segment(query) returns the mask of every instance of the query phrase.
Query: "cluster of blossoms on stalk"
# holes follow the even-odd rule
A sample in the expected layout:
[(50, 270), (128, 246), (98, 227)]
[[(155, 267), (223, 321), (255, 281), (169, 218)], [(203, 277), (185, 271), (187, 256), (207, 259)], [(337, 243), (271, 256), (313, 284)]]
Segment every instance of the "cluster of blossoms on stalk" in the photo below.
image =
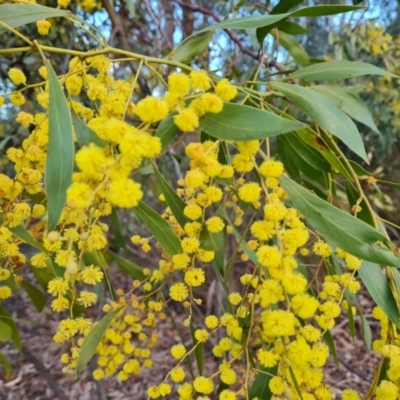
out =
[[(145, 279), (133, 281), (131, 291), (116, 290), (116, 299), (103, 307), (105, 313), (113, 318), (96, 350), (97, 366), (93, 374), (95, 380), (116, 374), (122, 382), (143, 368), (152, 368), (151, 354), (158, 341), (157, 322), (166, 319), (165, 307), (167, 303), (181, 303), (185, 312), (184, 329), (193, 330), (195, 344), (177, 343), (170, 350), (176, 364), (159, 384), (148, 389), (150, 400), (172, 394), (181, 400), (211, 400), (219, 387), (219, 400), (245, 399), (256, 374), (263, 373), (270, 378), (268, 383), (273, 399), (329, 400), (333, 398), (332, 390), (324, 381), (324, 368), (329, 355), (329, 348), (323, 339), (341, 313), (349, 310), (348, 298), (361, 290), (356, 274), (362, 260), (338, 248), (333, 249), (311, 230), (298, 210), (292, 207), (279, 179), (284, 172), (284, 164), (270, 156), (269, 140), (230, 141), (207, 139), (201, 142), (189, 141), (184, 149), (190, 165), (183, 178), (177, 181), (176, 193), (185, 205), (183, 209), (184, 223), (167, 207), (162, 215), (179, 239), (180, 251), (173, 255), (163, 251), (157, 269), (143, 271)], [(96, 143), (81, 145), (75, 156), (76, 167), (67, 195), (66, 204), (56, 229), (48, 231), (43, 179), (49, 136), (49, 93), (47, 68), (38, 70), (44, 81), (38, 87), (36, 98), (43, 111), (35, 114), (19, 111), (16, 121), (30, 131), (20, 146), (7, 149), (7, 157), (14, 165), (15, 177), (0, 174), (0, 200), (3, 213), (0, 232), (1, 270), (0, 301), (13, 295), (8, 279), (21, 283), (20, 268), (27, 263), (34, 269), (54, 269), (56, 276), (47, 283), (47, 291), (53, 297), (51, 309), (69, 316), (61, 321), (53, 339), (58, 343), (69, 343), (69, 351), (61, 356), (65, 372), (76, 368), (82, 345), (96, 324), (76, 314), (74, 307), (91, 307), (99, 301), (93, 286), (106, 279), (102, 263), (87, 262), (87, 254), (106, 249), (108, 227), (103, 218), (111, 214), (113, 207), (129, 209), (138, 206), (143, 196), (141, 186), (132, 176), (147, 160), (159, 156), (163, 150), (160, 138), (154, 135), (155, 126), (170, 115), (181, 132), (192, 132), (199, 128), (201, 118), (208, 113), (217, 114), (237, 96), (237, 89), (226, 78), (216, 82), (204, 71), (192, 70), (189, 74), (174, 72), (168, 76), (168, 90), (163, 97), (150, 96), (135, 102), (135, 83), (112, 77), (112, 59), (102, 55), (91, 56), (84, 59), (74, 58), (69, 62), (69, 71), (59, 78), (68, 93), (70, 110), (97, 135)], [(218, 250), (209, 246), (205, 239), (224, 231), (235, 237), (239, 244), (233, 256), (246, 263), (235, 292), (228, 289), (223, 314), (207, 314), (200, 323), (195, 317), (192, 310), (204, 301), (198, 289), (209, 281)], [(376, 391), (376, 400), (396, 399), (398, 395), (400, 356), (398, 338), (384, 313), (377, 308), (373, 314), (382, 324), (382, 341), (375, 342), (374, 349), (391, 360), (386, 381), (381, 382)], [(219, 363), (218, 371), (196, 377), (189, 374), (184, 364), (205, 343), (210, 343), (212, 353)], [(6, 96), (14, 106), (23, 106), (26, 78), (22, 71), (13, 68), (9, 72), (10, 81), (23, 87)], [(27, 227), (42, 249), (28, 259), (21, 249), (21, 239), (15, 229)], [(154, 239), (133, 235), (131, 241), (146, 251), (150, 250)], [(310, 249), (319, 259), (316, 270), (304, 266), (300, 258), (309, 255)], [(320, 287), (315, 278), (324, 263), (330, 267)], [(358, 400), (358, 394), (351, 390), (344, 390), (342, 400)], [(85, 96), (90, 107), (71, 98)]]

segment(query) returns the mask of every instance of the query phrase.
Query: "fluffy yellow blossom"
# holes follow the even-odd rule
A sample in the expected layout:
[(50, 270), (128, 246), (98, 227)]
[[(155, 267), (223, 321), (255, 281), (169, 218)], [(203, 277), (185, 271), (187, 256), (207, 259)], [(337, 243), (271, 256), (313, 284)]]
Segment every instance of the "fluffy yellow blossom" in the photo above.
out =
[(38, 31), (39, 34), (44, 36), (47, 35), (51, 26), (51, 23), (48, 21), (44, 19), (45, 20), (40, 20), (36, 22), (37, 27)]
[(136, 113), (140, 119), (144, 122), (150, 123), (154, 123), (160, 121), (165, 118), (168, 114), (169, 110), (168, 108), (168, 104), (164, 101), (160, 99), (153, 97), (149, 96), (144, 99), (138, 102), (137, 107)]
[(205, 275), (203, 270), (199, 268), (194, 268), (187, 271), (184, 278), (185, 279), (185, 283), (189, 286), (195, 287), (199, 286), (205, 282)]
[(235, 98), (237, 94), (237, 88), (231, 84), (228, 80), (229, 79), (223, 78), (225, 79), (220, 80), (216, 86), (215, 91), (216, 93), (222, 100), (227, 102)]
[(182, 344), (176, 344), (178, 345), (173, 345), (171, 349), (171, 354), (174, 358), (179, 360), (183, 358), (184, 357), (186, 353), (186, 349), (184, 345)]
[(206, 71), (202, 70), (198, 71), (191, 71), (190, 76), (189, 74), (191, 85), (193, 90), (198, 91), (196, 90), (204, 91), (208, 90), (211, 86), (211, 81)]
[(19, 69), (15, 68), (11, 68), (8, 72), (8, 75), (11, 80), (15, 85), (26, 84), (26, 77), (24, 73)]
[(83, 269), (80, 275), (80, 279), (85, 283), (90, 285), (94, 285), (97, 283), (102, 281), (104, 275), (100, 268), (92, 265)]
[(205, 394), (209, 394), (213, 392), (214, 388), (214, 384), (212, 380), (209, 378), (203, 376), (199, 376), (194, 380), (193, 385), (194, 389), (199, 393)]
[(261, 191), (261, 187), (257, 183), (253, 182), (251, 182), (244, 185), (239, 189), (238, 194), (239, 197), (242, 201), (250, 203), (255, 202), (259, 200)]
[(187, 286), (183, 283), (178, 282), (172, 285), (169, 292), (170, 296), (173, 300), (181, 302), (185, 300), (188, 296), (189, 294)]
[(168, 80), (169, 90), (174, 93), (176, 93), (180, 96), (186, 96), (190, 91), (190, 86), (191, 82), (189, 76), (185, 74), (181, 73), (179, 73), (173, 72), (175, 73), (171, 73), (168, 77)]
[(12, 294), (11, 288), (7, 286), (0, 286), (0, 300), (4, 300), (10, 298)]
[(198, 128), (199, 124), (199, 120), (198, 116), (192, 109), (188, 108), (183, 110), (178, 114), (174, 116), (174, 122), (181, 131), (186, 132), (191, 132)]
[(207, 230), (212, 233), (217, 233), (223, 230), (225, 224), (221, 218), (219, 217), (212, 217), (208, 219), (207, 220), (206, 222)]

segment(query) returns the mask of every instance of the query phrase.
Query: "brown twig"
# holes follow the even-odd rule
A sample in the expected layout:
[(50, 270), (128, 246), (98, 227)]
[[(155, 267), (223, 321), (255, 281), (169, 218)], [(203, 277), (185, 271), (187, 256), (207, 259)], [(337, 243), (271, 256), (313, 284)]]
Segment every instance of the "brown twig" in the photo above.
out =
[[(217, 22), (222, 22), (222, 19), (214, 12), (204, 7), (199, 6), (187, 3), (180, 0), (172, 0), (172, 2), (184, 8), (190, 9), (194, 12), (198, 12), (211, 17)], [(234, 43), (238, 46), (242, 53), (247, 55), (255, 60), (260, 61), (260, 55), (254, 52), (250, 49), (245, 46), (238, 37), (235, 33), (228, 29), (222, 29)], [(266, 61), (268, 60), (263, 60), (263, 64), (268, 67), (274, 67), (281, 72), (285, 72), (285, 68), (274, 60)]]

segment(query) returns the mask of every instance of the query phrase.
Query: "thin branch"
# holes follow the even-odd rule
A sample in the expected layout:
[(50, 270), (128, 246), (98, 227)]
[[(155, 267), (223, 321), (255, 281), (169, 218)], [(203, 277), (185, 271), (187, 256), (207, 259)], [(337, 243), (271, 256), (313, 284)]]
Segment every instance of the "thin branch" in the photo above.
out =
[[(222, 29), (234, 43), (238, 46), (242, 53), (247, 55), (255, 60), (260, 61), (260, 55), (245, 46), (235, 33), (228, 29)], [(222, 20), (216, 13), (203, 7), (187, 3), (180, 0), (172, 0), (172, 2), (184, 8), (190, 9), (194, 12), (198, 12), (211, 17), (217, 22), (221, 22)], [(285, 68), (274, 60), (266, 61), (268, 60), (262, 60), (263, 64), (268, 67), (274, 67), (281, 72), (285, 71)]]

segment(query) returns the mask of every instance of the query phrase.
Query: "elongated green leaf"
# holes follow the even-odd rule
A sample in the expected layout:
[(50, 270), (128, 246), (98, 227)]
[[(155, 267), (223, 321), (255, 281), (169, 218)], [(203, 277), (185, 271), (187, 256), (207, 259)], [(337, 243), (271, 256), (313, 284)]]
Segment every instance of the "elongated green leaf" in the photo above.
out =
[(81, 373), (89, 362), (93, 356), (108, 327), (109, 327), (117, 313), (121, 311), (121, 308), (119, 308), (110, 312), (98, 322), (94, 326), (84, 340), (80, 352), (77, 362), (76, 368), (77, 374)]
[(353, 119), (367, 126), (379, 134), (380, 133), (365, 103), (355, 94), (343, 88), (330, 86), (312, 86), (311, 88), (331, 99), (335, 103), (339, 109), (349, 115)]
[(336, 60), (317, 64), (306, 67), (295, 72), (290, 75), (290, 79), (324, 80), (329, 81), (350, 78), (365, 75), (379, 75), (397, 78), (399, 77), (387, 71), (381, 69), (371, 64), (356, 61), (355, 62), (344, 60)]
[[(6, 24), (12, 28), (16, 28), (36, 21), (48, 18), (57, 17), (61, 17), (69, 15), (67, 11), (57, 9), (34, 4), (0, 4), (0, 21)], [(0, 34), (6, 31), (6, 28), (0, 26)]]
[(87, 146), (92, 143), (99, 147), (103, 148), (107, 145), (107, 141), (102, 139), (91, 129), (81, 120), (72, 107), (71, 108), (71, 112), (72, 120), (75, 130), (77, 141), (80, 147)]
[(366, 154), (362, 140), (357, 128), (351, 119), (345, 114), (328, 98), (308, 88), (284, 83), (271, 83), (270, 86), (274, 89), (282, 93), (286, 96), (314, 121), (324, 129), (341, 139), (351, 150), (364, 159), (367, 160)]
[(359, 203), (360, 197), (360, 196), (356, 189), (354, 187), (350, 182), (346, 181), (345, 188), (347, 196), (349, 202), (352, 207), (356, 205), (357, 203), (361, 207), (361, 211), (357, 212), (357, 213), (356, 217), (360, 219), (368, 224), (372, 226), (374, 226), (374, 217), (370, 212), (365, 202), (365, 200), (360, 201)]
[(271, 14), (277, 14), (284, 13), (288, 11), (298, 5), (304, 2), (304, 0), (282, 0), (275, 6), (274, 6), (270, 13)]
[(110, 216), (113, 231), (114, 237), (114, 243), (120, 248), (126, 249), (125, 241), (122, 235), (121, 230), (121, 226), (120, 222), (119, 217), (114, 207)]
[(0, 320), (9, 326), (12, 332), (11, 337), (12, 342), (13, 342), (15, 347), (16, 347), (20, 352), (22, 348), (22, 344), (18, 328), (11, 316), (8, 312), (4, 306), (4, 305), (0, 304)]
[(308, 33), (308, 30), (302, 26), (296, 23), (288, 21), (284, 21), (279, 23), (279, 31), (285, 32), (288, 34), (293, 35), (297, 35), (304, 34)]
[(221, 273), (223, 275), (226, 241), (226, 230), (225, 226), (221, 232), (215, 233), (211, 233), (204, 227), (200, 235), (200, 247), (205, 250), (210, 251), (215, 251), (214, 262)]
[(222, 112), (217, 114), (208, 113), (200, 119), (200, 128), (211, 136), (219, 139), (244, 141), (260, 139), (274, 136), (296, 130), (304, 126), (304, 124), (281, 118), (274, 114), (266, 111), (243, 105), (229, 103), (225, 103)]
[(332, 168), (332, 172), (338, 172), (347, 179), (351, 180), (353, 178), (349, 173), (346, 168), (343, 164), (322, 138), (307, 130), (303, 129), (296, 132), (299, 137), (302, 141), (310, 146), (319, 152), (330, 164)]
[(388, 239), (381, 233), (369, 225), (326, 202), (311, 193), (293, 181), (283, 175), (280, 179), (282, 186), (288, 195), (295, 207), (304, 215), (306, 219), (324, 238), (334, 248), (338, 247), (362, 259), (388, 266), (393, 266), (400, 267), (400, 260), (393, 253), (375, 242), (388, 243)]
[(208, 46), (211, 39), (213, 35), (213, 32), (208, 32), (206, 33), (197, 35), (191, 38), (179, 45), (173, 52), (171, 59), (175, 61), (184, 63), (190, 61), (195, 57), (201, 54)]
[(153, 161), (153, 169), (156, 176), (162, 192), (165, 197), (165, 199), (174, 216), (178, 222), (181, 226), (183, 228), (186, 223), (189, 222), (183, 211), (186, 206), (186, 204), (181, 198), (171, 187), (162, 175), (158, 169), (155, 163)]
[(4, 368), (5, 372), (5, 380), (7, 380), (11, 377), (13, 370), (11, 363), (8, 360), (4, 354), (0, 353), (0, 364), (2, 364)]
[(355, 338), (355, 324), (353, 312), (352, 307), (350, 303), (348, 303), (348, 324), (351, 336), (354, 341)]
[(290, 133), (280, 137), (285, 141), (288, 141), (290, 144), (303, 159), (310, 165), (314, 168), (327, 172), (331, 172), (331, 167), (329, 163), (319, 152), (312, 147), (308, 145), (302, 140), (300, 138), (296, 133)]
[(334, 340), (329, 330), (327, 330), (324, 334), (323, 336), (329, 348), (330, 352), (330, 353), (333, 357), (335, 361), (336, 365), (339, 365), (339, 361), (337, 352)]
[(12, 335), (12, 331), (11, 327), (0, 319), (0, 342), (10, 341)]
[(171, 256), (182, 252), (179, 238), (176, 236), (171, 227), (158, 213), (153, 210), (148, 206), (141, 201), (138, 206), (134, 209), (139, 218), (143, 221), (159, 243), (164, 250)]
[(360, 310), (358, 310), (358, 313), (360, 316), (363, 330), (364, 340), (366, 344), (368, 350), (371, 350), (372, 344), (372, 334), (370, 326), (367, 320)]
[(329, 6), (331, 5), (322, 5), (320, 6), (313, 6), (304, 8), (288, 13), (269, 15), (263, 15), (244, 17), (223, 21), (208, 27), (200, 31), (201, 32), (218, 29), (253, 29), (268, 26), (290, 17), (315, 17), (327, 15), (333, 15), (356, 10), (363, 9), (364, 7), (349, 6), (341, 5)]
[(170, 113), (165, 119), (161, 121), (156, 131), (155, 136), (160, 138), (163, 152), (168, 147), (179, 134), (179, 128), (175, 124), (173, 119), (174, 115)]
[(293, 37), (289, 34), (282, 31), (279, 31), (277, 35), (273, 30), (272, 32), (273, 36), (279, 41), (279, 44), (283, 46), (286, 50), (293, 58), (298, 65), (306, 67), (310, 62), (309, 57), (307, 53), (301, 44)]
[(44, 308), (46, 304), (46, 297), (43, 292), (27, 281), (23, 280), (21, 283), (21, 285), (26, 291), (28, 295), (35, 307), (38, 312), (41, 312)]
[(110, 254), (112, 258), (117, 264), (123, 272), (135, 279), (140, 280), (144, 280), (146, 277), (141, 267), (131, 261), (119, 256), (116, 254), (112, 252), (108, 252), (108, 254)]
[(204, 357), (204, 347), (202, 343), (199, 343), (195, 337), (195, 329), (192, 323), (190, 323), (190, 328), (193, 344), (193, 346), (196, 346), (195, 351), (195, 355), (198, 369), (199, 375), (203, 375)]
[(391, 321), (400, 329), (400, 316), (396, 301), (391, 290), (387, 279), (378, 265), (368, 262), (363, 262), (361, 267), (359, 268), (358, 273), (369, 293), (378, 306), (382, 309)]
[(269, 382), (273, 376), (277, 375), (278, 365), (271, 368), (266, 368), (264, 367), (260, 370), (264, 372), (259, 372), (249, 390), (249, 399), (252, 400), (256, 398), (260, 400), (270, 400), (272, 395), (269, 386)]
[(16, 236), (20, 238), (20, 239), (34, 247), (39, 249), (43, 251), (46, 251), (43, 245), (35, 239), (27, 229), (20, 225), (14, 228), (10, 228), (10, 231)]
[(45, 187), (47, 198), (48, 222), (48, 230), (51, 231), (55, 229), (63, 209), (66, 202), (66, 193), (71, 182), (74, 160), (74, 147), (71, 118), (66, 99), (56, 74), (50, 64), (46, 60), (46, 64), (49, 80), (49, 138), (45, 170)]

